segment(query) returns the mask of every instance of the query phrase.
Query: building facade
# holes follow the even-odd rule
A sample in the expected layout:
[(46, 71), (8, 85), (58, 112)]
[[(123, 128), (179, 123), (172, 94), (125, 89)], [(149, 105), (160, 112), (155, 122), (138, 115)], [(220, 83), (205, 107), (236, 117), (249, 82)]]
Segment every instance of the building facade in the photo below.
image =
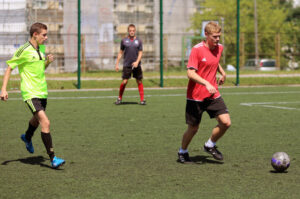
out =
[[(143, 54), (142, 65), (145, 70), (154, 70), (158, 68), (160, 56), (159, 57), (160, 49), (159, 45), (160, 37), (160, 0), (86, 0), (81, 2), (81, 66), (83, 71), (92, 70), (113, 70), (117, 54), (119, 52), (121, 39), (127, 35), (127, 26), (132, 23), (136, 25), (137, 29), (137, 35), (143, 42)], [(1, 59), (0, 66), (0, 74), (6, 69), (5, 60), (9, 59), (17, 48), (28, 40), (28, 30), (32, 23), (37, 22), (41, 22), (47, 24), (49, 31), (48, 41), (46, 44), (46, 53), (52, 53), (56, 57), (55, 61), (46, 71), (50, 73), (69, 72), (73, 72), (77, 71), (78, 30), (77, 0), (1, 0), (0, 5), (0, 55)], [(194, 0), (190, 1), (182, 0), (164, 0), (163, 3), (164, 10), (163, 14), (164, 50), (166, 64), (173, 65), (180, 63), (182, 49), (182, 37), (193, 33), (188, 30), (190, 23), (190, 18), (196, 10)]]

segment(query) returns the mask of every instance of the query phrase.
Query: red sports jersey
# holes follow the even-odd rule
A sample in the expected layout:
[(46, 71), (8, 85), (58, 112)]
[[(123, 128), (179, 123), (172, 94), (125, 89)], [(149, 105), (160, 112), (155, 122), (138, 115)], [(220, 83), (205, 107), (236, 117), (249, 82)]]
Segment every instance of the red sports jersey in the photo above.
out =
[(216, 75), (219, 63), (220, 58), (224, 47), (220, 44), (212, 51), (206, 46), (204, 41), (194, 46), (191, 52), (188, 63), (187, 68), (194, 68), (199, 76), (208, 81), (213, 86), (217, 89), (217, 92), (213, 95), (210, 94), (204, 85), (199, 84), (191, 80), (189, 80), (187, 91), (187, 99), (197, 101), (202, 101), (207, 98), (211, 98), (214, 99), (220, 97), (220, 94), (218, 90), (218, 86), (216, 78)]

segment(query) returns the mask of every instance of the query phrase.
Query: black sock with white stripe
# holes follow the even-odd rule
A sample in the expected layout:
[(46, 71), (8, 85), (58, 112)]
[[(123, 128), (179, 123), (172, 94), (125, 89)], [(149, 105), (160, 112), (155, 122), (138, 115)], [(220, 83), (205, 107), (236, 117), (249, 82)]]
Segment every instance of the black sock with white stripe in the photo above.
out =
[(41, 137), (45, 146), (46, 150), (47, 150), (47, 154), (49, 155), (51, 161), (53, 160), (54, 156), (54, 152), (52, 144), (52, 138), (50, 132), (48, 133), (41, 132)]

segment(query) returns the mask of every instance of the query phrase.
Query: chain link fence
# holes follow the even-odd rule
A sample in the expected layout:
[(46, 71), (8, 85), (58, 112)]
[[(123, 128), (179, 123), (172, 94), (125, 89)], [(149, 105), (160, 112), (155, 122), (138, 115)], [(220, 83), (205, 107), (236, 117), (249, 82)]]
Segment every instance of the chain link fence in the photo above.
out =
[[(160, 61), (160, 51), (159, 47), (160, 37), (159, 31), (160, 27), (159, 0), (89, 0), (81, 0), (81, 65), (82, 71), (114, 70), (116, 56), (119, 51), (121, 39), (127, 35), (127, 27), (131, 22), (137, 26), (137, 35), (143, 42), (143, 52), (142, 65), (145, 70), (158, 70)], [(78, 0), (0, 0), (0, 74), (3, 74), (7, 66), (5, 61), (11, 58), (14, 52), (29, 39), (28, 29), (35, 22), (45, 23), (48, 27), (48, 40), (46, 44), (46, 52), (55, 55), (55, 62), (48, 67), (46, 72), (53, 73), (77, 72), (78, 32)], [(175, 0), (164, 0), (163, 27), (164, 34), (163, 39), (164, 66), (166, 70), (175, 67), (183, 69), (188, 59), (189, 53), (193, 45), (201, 40), (190, 29), (190, 18), (199, 8), (194, 0), (189, 1)], [(291, 49), (297, 49), (298, 41), (290, 42), (285, 41), (286, 33), (274, 34), (274, 40), (269, 42), (269, 46), (261, 48), (260, 57), (277, 59), (281, 68), (297, 66), (299, 54)], [(221, 41), (225, 47), (221, 63), (225, 65), (230, 64), (235, 65), (235, 44), (227, 41), (226, 37), (235, 37), (235, 32), (225, 33)], [(255, 36), (241, 33), (241, 66), (248, 58), (254, 58), (251, 38)], [(266, 47), (272, 50), (265, 51)]]

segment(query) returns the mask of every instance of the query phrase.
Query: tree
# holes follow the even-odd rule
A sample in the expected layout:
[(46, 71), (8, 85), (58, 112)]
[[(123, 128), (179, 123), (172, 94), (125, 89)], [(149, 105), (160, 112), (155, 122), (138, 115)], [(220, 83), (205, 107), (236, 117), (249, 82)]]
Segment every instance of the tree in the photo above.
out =
[(288, 34), (293, 35), (293, 37), (287, 44), (286, 53), (287, 51), (287, 57), (293, 61), (294, 62), (299, 62), (300, 60), (300, 56), (299, 58), (300, 52), (300, 28), (300, 7), (296, 7), (298, 8), (291, 8), (286, 20), (287, 23), (286, 24), (288, 31), (289, 29)]
[[(275, 38), (277, 33), (284, 32), (288, 26), (284, 25), (286, 21), (290, 4), (286, 1), (280, 0), (257, 0), (258, 29), (259, 51), (261, 57), (275, 58), (276, 54), (275, 48), (276, 42)], [(198, 33), (201, 29), (202, 21), (211, 20), (216, 20), (221, 22), (221, 17), (225, 18), (224, 24), (226, 56), (227, 63), (229, 64), (235, 63), (236, 57), (236, 4), (236, 0), (208, 0), (203, 2), (201, 6), (204, 7), (201, 13), (195, 13), (191, 19), (192, 23), (191, 28)], [(254, 3), (250, 0), (240, 0), (240, 23), (241, 41), (242, 49), (245, 53), (245, 59), (250, 58), (254, 58), (255, 47), (254, 44)], [(286, 40), (285, 35), (280, 40)]]

